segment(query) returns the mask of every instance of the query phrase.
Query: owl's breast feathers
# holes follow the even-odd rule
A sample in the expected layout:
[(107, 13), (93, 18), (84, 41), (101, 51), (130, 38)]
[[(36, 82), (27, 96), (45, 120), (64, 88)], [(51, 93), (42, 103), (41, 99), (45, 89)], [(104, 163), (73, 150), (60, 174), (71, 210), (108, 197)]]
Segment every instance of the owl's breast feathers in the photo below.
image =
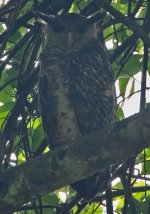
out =
[(76, 115), (79, 127), (82, 134), (89, 133), (97, 130), (111, 124), (115, 121), (116, 106), (116, 102), (114, 82), (113, 74), (111, 68), (110, 64), (108, 60), (108, 57), (99, 42), (96, 40), (91, 43), (88, 43), (82, 48), (77, 52), (72, 55), (70, 61), (69, 73), (70, 81), (70, 97), (72, 101)]
[(111, 124), (115, 121), (116, 101), (113, 74), (105, 52), (99, 42), (95, 39), (91, 40), (79, 48), (72, 50), (60, 50), (59, 47), (46, 47), (41, 56), (41, 68), (39, 88), (41, 109), (42, 109), (42, 118), (46, 133), (50, 141), (59, 136), (63, 138), (71, 139), (76, 137), (80, 134), (90, 133)]

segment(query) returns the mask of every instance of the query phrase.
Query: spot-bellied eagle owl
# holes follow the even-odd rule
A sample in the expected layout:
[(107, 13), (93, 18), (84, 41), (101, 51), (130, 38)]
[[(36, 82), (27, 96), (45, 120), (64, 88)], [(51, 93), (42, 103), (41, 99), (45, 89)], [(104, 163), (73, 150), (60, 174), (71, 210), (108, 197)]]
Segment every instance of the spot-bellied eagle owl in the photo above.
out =
[[(115, 120), (115, 108), (116, 104), (114, 82), (111, 67), (103, 47), (97, 38), (98, 32), (98, 24), (92, 23), (91, 19), (78, 14), (65, 14), (54, 17), (43, 15), (40, 17), (46, 22), (45, 27), (45, 43), (43, 51), (41, 55), (41, 65), (39, 85), (39, 92), (42, 120), (45, 133), (51, 148), (54, 148), (58, 139), (68, 142), (71, 141), (80, 135), (87, 134), (112, 124)], [(84, 197), (88, 199), (92, 198), (99, 190), (101, 185), (101, 180), (97, 174), (87, 179), (72, 184), (72, 187)]]

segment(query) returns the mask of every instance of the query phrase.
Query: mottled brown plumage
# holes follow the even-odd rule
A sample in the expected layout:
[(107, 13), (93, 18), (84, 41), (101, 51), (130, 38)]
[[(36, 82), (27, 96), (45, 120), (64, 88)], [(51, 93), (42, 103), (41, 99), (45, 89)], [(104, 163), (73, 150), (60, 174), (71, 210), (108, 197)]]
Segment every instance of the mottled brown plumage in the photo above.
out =
[[(52, 18), (54, 17), (44, 18), (47, 23), (45, 33), (45, 46), (41, 56), (41, 68), (39, 86), (39, 90), (42, 119), (45, 132), (51, 147), (55, 147), (58, 138), (68, 142), (80, 135), (92, 132), (111, 124), (115, 121), (115, 109), (116, 105), (114, 83), (111, 67), (104, 49), (97, 38), (97, 34), (98, 30), (96, 24), (92, 24), (88, 18), (75, 14), (67, 14)], [(95, 195), (100, 189), (100, 173), (88, 179), (85, 179), (72, 185), (83, 197), (89, 199)], [(90, 190), (92, 184), (93, 188)]]

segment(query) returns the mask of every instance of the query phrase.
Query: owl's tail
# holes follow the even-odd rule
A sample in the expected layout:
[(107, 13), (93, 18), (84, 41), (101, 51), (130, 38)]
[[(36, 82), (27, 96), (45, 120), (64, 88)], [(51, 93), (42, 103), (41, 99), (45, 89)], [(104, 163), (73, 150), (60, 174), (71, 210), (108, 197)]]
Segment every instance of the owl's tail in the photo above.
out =
[(81, 195), (85, 200), (90, 201), (95, 198), (98, 194), (102, 194), (102, 192), (106, 191), (110, 183), (110, 171), (108, 168), (102, 172), (98, 172), (91, 176), (85, 179), (80, 180), (72, 184), (71, 185), (72, 188), (77, 191), (77, 193)]

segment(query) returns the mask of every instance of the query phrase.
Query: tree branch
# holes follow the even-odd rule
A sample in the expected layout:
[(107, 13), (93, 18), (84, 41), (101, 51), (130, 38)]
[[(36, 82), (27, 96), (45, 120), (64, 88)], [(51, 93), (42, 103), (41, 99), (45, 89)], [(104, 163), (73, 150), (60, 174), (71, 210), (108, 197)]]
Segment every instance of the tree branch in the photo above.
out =
[(78, 137), (75, 141), (70, 142), (70, 144), (58, 147), (53, 151), (40, 156), (21, 165), (2, 172), (0, 176), (0, 213), (6, 213), (14, 211), (20, 208), (22, 204), (36, 199), (48, 193), (81, 179), (89, 176), (97, 171), (104, 169), (106, 166), (115, 164), (120, 162), (139, 152), (150, 145), (149, 138), (150, 140), (150, 107), (146, 111), (142, 112), (115, 124), (112, 126), (98, 131), (88, 135)]
[(150, 47), (150, 39), (141, 27), (129, 18), (128, 17), (124, 15), (113, 7), (105, 0), (106, 1), (101, 1), (97, 0), (99, 6), (106, 10), (107, 11), (118, 20), (124, 24), (126, 26), (133, 31), (134, 34), (136, 34), (136, 36), (140, 37), (147, 46), (148, 47)]

